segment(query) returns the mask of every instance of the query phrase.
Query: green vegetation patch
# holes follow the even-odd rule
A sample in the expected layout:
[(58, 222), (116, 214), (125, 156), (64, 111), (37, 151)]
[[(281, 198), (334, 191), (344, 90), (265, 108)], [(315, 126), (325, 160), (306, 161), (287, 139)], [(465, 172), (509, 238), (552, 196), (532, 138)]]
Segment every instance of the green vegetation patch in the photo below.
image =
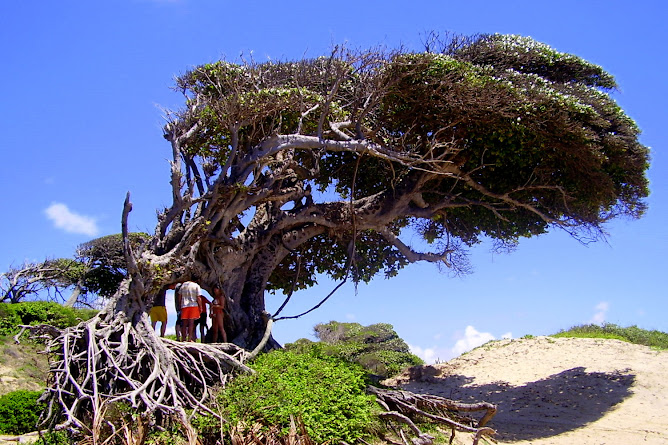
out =
[[(260, 424), (266, 431), (274, 427), (280, 429), (282, 435), (288, 436), (292, 419), (298, 424), (302, 422), (309, 437), (317, 443), (338, 443), (342, 441), (353, 443), (367, 435), (376, 421), (374, 412), (377, 408), (373, 397), (365, 393), (365, 372), (360, 366), (348, 363), (334, 357), (324, 356), (311, 353), (302, 354), (294, 351), (278, 350), (258, 357), (251, 366), (256, 370), (256, 374), (238, 376), (218, 397), (217, 402), (221, 409), (221, 416), (229, 421), (224, 428), (250, 429)], [(208, 429), (218, 431), (219, 423), (211, 418), (200, 418), (196, 424), (203, 434)]]
[(668, 349), (668, 333), (663, 332), (656, 330), (648, 330), (642, 329), (634, 325), (629, 327), (623, 327), (610, 323), (606, 323), (602, 325), (592, 324), (577, 326), (573, 327), (566, 331), (561, 331), (552, 337), (594, 338), (615, 339), (635, 344), (643, 345), (658, 349)]
[(13, 335), (19, 332), (19, 325), (29, 325), (48, 324), (60, 328), (70, 327), (93, 317), (98, 311), (85, 309), (76, 309), (63, 306), (53, 302), (35, 301), (33, 302), (25, 302), (12, 304), (8, 303), (0, 303), (0, 336)]
[(41, 391), (34, 391), (18, 390), (6, 394), (0, 397), (0, 433), (9, 434), (22, 434), (35, 431), (37, 422), (40, 414), (44, 406), (36, 402), (42, 393)]
[(294, 343), (286, 345), (286, 349), (307, 353), (311, 351), (317, 354), (336, 357), (352, 363), (356, 363), (362, 366), (370, 373), (383, 378), (392, 377), (408, 367), (425, 364), (420, 358), (410, 352), (408, 345), (402, 340), (394, 330), (392, 324), (382, 323), (364, 326), (358, 323), (343, 323), (332, 321), (326, 324), (317, 324), (314, 329), (320, 342), (314, 343), (307, 339), (299, 339)]

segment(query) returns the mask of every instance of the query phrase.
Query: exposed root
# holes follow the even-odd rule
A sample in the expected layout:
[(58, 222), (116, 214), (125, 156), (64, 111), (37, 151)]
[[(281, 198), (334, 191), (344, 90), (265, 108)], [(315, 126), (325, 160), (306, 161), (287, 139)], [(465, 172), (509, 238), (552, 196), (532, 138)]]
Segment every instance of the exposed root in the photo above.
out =
[(20, 344), (20, 338), (26, 330), (30, 332), (30, 338), (38, 338), (47, 341), (52, 340), (56, 338), (61, 334), (62, 330), (56, 327), (50, 325), (44, 324), (34, 326), (28, 325), (18, 325), (22, 329), (13, 337), (15, 344)]
[[(119, 406), (158, 416), (167, 415), (180, 419), (188, 434), (192, 417), (199, 409), (217, 417), (205, 404), (214, 385), (225, 385), (233, 373), (254, 372), (244, 364), (248, 352), (232, 344), (205, 344), (173, 341), (157, 337), (145, 317), (134, 325), (120, 317), (115, 317), (109, 322), (99, 315), (91, 320), (60, 332), (58, 336), (48, 343), (47, 349), (52, 360), (49, 387), (41, 399), (48, 404), (42, 419), (42, 426), (59, 429), (67, 428), (98, 438), (104, 422), (108, 422), (107, 410), (111, 406)], [(111, 427), (112, 434), (119, 434), (118, 425)], [(194, 432), (188, 435), (191, 443), (196, 443)]]
[[(381, 418), (398, 422), (407, 426), (416, 437), (408, 441), (403, 430), (399, 429), (397, 434), (406, 445), (427, 445), (432, 443), (434, 438), (422, 432), (415, 424), (413, 420), (419, 417), (449, 426), (452, 430), (450, 444), (454, 439), (456, 430), (474, 434), (473, 445), (477, 445), (482, 436), (491, 436), (497, 433), (484, 425), (496, 414), (497, 407), (490, 403), (484, 402), (473, 404), (462, 403), (432, 395), (415, 394), (407, 391), (392, 390), (370, 387), (366, 390), (376, 396), (378, 403), (388, 411), (381, 414)], [(485, 411), (484, 416), (478, 421), (460, 414), (462, 412), (468, 412)]]

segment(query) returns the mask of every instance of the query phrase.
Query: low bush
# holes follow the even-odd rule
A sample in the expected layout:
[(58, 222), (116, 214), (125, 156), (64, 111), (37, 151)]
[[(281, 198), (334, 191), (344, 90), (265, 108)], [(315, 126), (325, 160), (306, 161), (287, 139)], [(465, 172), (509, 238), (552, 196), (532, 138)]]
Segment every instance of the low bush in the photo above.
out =
[(36, 430), (36, 424), (39, 418), (40, 413), (44, 408), (43, 404), (38, 404), (37, 401), (42, 392), (40, 391), (33, 391), (20, 390), (8, 393), (0, 397), (0, 432), (6, 434), (23, 434)]
[(668, 349), (668, 333), (655, 330), (648, 330), (642, 329), (636, 326), (623, 327), (610, 323), (606, 323), (602, 325), (592, 324), (577, 326), (573, 327), (566, 331), (561, 331), (552, 337), (604, 338), (607, 339), (616, 339), (635, 344), (643, 345), (659, 349)]
[(63, 306), (53, 302), (35, 301), (33, 302), (25, 302), (12, 304), (8, 303), (0, 303), (0, 336), (13, 335), (19, 331), (18, 325), (22, 324), (25, 325), (48, 324), (60, 328), (64, 328), (76, 325), (81, 321), (90, 319), (98, 312), (94, 310), (84, 309), (76, 309)]
[(315, 332), (320, 341), (312, 342), (307, 339), (300, 339), (293, 343), (285, 345), (286, 349), (307, 353), (311, 351), (317, 354), (328, 355), (361, 365), (370, 373), (383, 378), (394, 376), (406, 368), (413, 366), (425, 364), (420, 358), (410, 352), (408, 345), (401, 339), (390, 324), (382, 323), (366, 326), (356, 323), (343, 323), (332, 321), (328, 323), (316, 325)]
[[(249, 431), (259, 425), (266, 431), (278, 429), (282, 437), (287, 437), (290, 430), (291, 420), (303, 425), (309, 437), (317, 443), (338, 443), (342, 441), (352, 443), (367, 435), (376, 421), (374, 398), (365, 393), (365, 372), (360, 366), (348, 363), (336, 358), (313, 353), (301, 354), (294, 351), (278, 350), (258, 357), (251, 366), (256, 370), (256, 374), (238, 376), (219, 395), (217, 401), (223, 418), (228, 419), (224, 428), (240, 430), (245, 428)], [(197, 424), (201, 432), (207, 429), (207, 421), (211, 422), (209, 428), (216, 435), (219, 424), (211, 419), (200, 418)]]

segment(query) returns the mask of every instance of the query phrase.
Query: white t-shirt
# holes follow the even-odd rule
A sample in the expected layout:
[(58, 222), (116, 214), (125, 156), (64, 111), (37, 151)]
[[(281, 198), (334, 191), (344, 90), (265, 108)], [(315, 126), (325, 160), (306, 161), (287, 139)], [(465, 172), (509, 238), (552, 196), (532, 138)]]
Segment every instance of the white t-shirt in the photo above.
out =
[(198, 307), (198, 301), (197, 297), (201, 294), (201, 289), (198, 284), (193, 282), (187, 281), (182, 284), (179, 290), (181, 296), (183, 308), (188, 307)]

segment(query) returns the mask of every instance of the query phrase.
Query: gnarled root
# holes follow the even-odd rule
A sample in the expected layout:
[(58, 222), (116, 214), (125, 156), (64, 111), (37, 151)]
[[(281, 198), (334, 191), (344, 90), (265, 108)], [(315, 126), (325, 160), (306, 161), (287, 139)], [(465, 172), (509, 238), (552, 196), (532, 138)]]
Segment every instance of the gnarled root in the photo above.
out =
[[(452, 429), (450, 444), (454, 439), (456, 431), (462, 431), (474, 434), (473, 445), (477, 445), (482, 436), (493, 436), (496, 432), (492, 429), (484, 426), (496, 413), (497, 407), (490, 403), (484, 402), (473, 404), (462, 403), (432, 395), (415, 394), (411, 392), (370, 387), (366, 391), (376, 396), (378, 403), (388, 411), (381, 414), (381, 418), (399, 422), (407, 426), (416, 437), (409, 442), (402, 429), (397, 433), (406, 445), (427, 445), (432, 443), (433, 437), (421, 432), (412, 420), (418, 417), (445, 424)], [(473, 412), (476, 411), (486, 411), (485, 415), (478, 421), (460, 414), (462, 412)]]
[[(233, 373), (253, 371), (244, 364), (247, 352), (232, 344), (219, 344), (215, 345), (173, 341), (159, 338), (154, 332), (145, 316), (137, 323), (133, 324), (123, 317), (114, 317), (107, 321), (99, 315), (89, 321), (64, 330), (48, 344), (47, 350), (52, 358), (49, 387), (41, 399), (48, 404), (42, 419), (42, 426), (60, 429), (66, 428), (96, 436), (105, 424), (116, 434), (116, 427), (110, 424), (108, 413), (110, 406), (121, 406), (159, 417), (164, 415), (179, 419), (187, 433), (191, 429), (190, 420), (198, 409), (216, 416), (203, 402), (210, 396), (212, 385), (224, 385)], [(186, 415), (186, 409), (192, 409), (190, 416)], [(192, 434), (191, 444), (197, 439)]]

